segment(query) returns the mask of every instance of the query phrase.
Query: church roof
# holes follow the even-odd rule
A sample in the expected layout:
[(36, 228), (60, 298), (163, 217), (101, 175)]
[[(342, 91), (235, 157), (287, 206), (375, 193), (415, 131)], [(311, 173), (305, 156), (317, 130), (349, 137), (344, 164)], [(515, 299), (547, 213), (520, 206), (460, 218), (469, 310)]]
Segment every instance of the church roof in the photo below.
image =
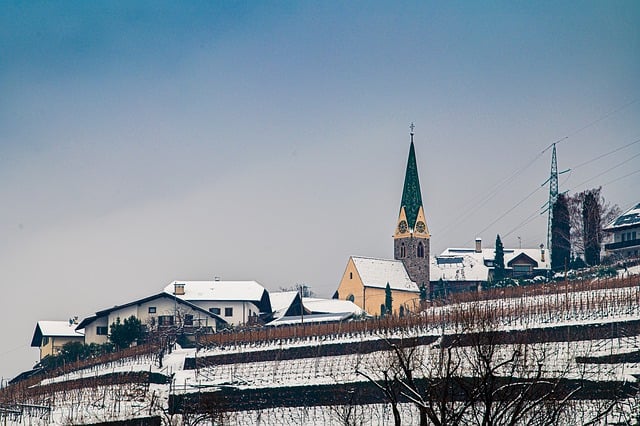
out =
[(419, 209), (422, 205), (421, 193), (417, 167), (414, 144), (413, 141), (413, 132), (411, 135), (411, 141), (405, 176), (400, 210), (404, 206), (409, 228), (413, 229), (414, 228)]
[(385, 288), (388, 282), (391, 289), (403, 291), (420, 292), (417, 284), (411, 280), (402, 261), (352, 256), (352, 259), (364, 286), (367, 287)]

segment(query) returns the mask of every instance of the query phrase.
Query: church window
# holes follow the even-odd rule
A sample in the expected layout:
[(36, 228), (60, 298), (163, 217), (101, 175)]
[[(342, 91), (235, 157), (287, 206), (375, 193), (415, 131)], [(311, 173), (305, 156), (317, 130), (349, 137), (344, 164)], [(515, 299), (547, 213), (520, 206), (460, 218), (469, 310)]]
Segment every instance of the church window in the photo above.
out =
[(405, 309), (404, 306), (401, 305), (399, 311), (399, 315), (400, 317), (404, 317), (405, 313)]
[(401, 243), (400, 250), (400, 257), (404, 258), (406, 255), (406, 249), (404, 243)]
[(351, 271), (349, 274), (349, 278), (352, 279), (353, 279), (353, 274)]
[(347, 300), (351, 302), (354, 302), (355, 298), (356, 297), (352, 294), (351, 294), (347, 297), (346, 301)]
[(422, 258), (424, 257), (424, 245), (420, 242), (417, 247), (417, 257)]

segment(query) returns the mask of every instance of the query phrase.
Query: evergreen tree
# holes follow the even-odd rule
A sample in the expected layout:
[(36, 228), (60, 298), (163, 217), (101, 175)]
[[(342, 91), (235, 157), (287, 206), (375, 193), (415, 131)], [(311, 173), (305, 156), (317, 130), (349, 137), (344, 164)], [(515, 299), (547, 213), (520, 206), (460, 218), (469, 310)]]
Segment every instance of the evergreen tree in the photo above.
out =
[(599, 264), (600, 262), (601, 222), (601, 207), (596, 193), (593, 191), (586, 191), (582, 207), (583, 229), (584, 255), (586, 263), (591, 266)]
[(389, 283), (387, 283), (385, 291), (385, 311), (390, 314), (394, 313), (393, 312), (392, 305), (392, 300), (393, 300), (392, 296), (392, 292)]
[(115, 322), (111, 324), (109, 338), (113, 344), (114, 344), (120, 349), (128, 348), (132, 343), (142, 337), (142, 325), (139, 319), (132, 315), (121, 323), (119, 316)]
[(420, 300), (421, 302), (425, 302), (427, 299), (428, 298), (427, 289), (426, 285), (423, 283), (419, 288), (420, 292), (419, 294)]
[(493, 280), (495, 284), (501, 281), (505, 278), (506, 273), (504, 261), (504, 249), (499, 233), (496, 238), (495, 244), (494, 263), (494, 269)]
[(557, 271), (562, 270), (569, 261), (571, 252), (570, 235), (570, 231), (571, 227), (567, 197), (563, 194), (559, 194), (557, 200), (553, 206), (553, 216), (551, 242), (551, 264), (552, 270)]

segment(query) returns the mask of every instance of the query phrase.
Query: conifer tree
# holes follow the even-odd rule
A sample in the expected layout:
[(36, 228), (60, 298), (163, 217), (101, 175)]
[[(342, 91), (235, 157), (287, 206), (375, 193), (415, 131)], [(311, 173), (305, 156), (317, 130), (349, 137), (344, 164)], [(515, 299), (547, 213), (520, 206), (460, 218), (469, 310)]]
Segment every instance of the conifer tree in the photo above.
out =
[(596, 265), (600, 263), (601, 220), (601, 207), (595, 191), (586, 191), (582, 207), (583, 229), (584, 252), (585, 262), (591, 266)]
[(504, 260), (504, 248), (499, 234), (497, 234), (495, 245), (494, 262), (494, 267), (493, 282), (496, 283), (502, 281), (505, 277), (506, 274)]
[(553, 209), (552, 233), (551, 238), (551, 264), (552, 270), (557, 271), (562, 270), (569, 261), (571, 252), (570, 233), (571, 225), (567, 197), (563, 194), (559, 194), (557, 200), (552, 207)]
[(392, 293), (389, 282), (387, 284), (385, 290), (385, 310), (387, 313), (391, 314), (393, 313), (392, 304)]

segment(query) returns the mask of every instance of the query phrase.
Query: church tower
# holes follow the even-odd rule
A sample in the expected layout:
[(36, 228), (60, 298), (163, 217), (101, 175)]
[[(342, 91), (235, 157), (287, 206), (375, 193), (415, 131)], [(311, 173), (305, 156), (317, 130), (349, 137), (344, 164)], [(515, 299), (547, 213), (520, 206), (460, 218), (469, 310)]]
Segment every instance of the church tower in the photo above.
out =
[(411, 141), (406, 170), (400, 210), (394, 237), (394, 259), (402, 261), (410, 278), (420, 287), (425, 286), (430, 293), (430, 273), (429, 269), (430, 263), (430, 236), (425, 217), (420, 187), (413, 139), (414, 133), (414, 126), (412, 122), (410, 135)]

